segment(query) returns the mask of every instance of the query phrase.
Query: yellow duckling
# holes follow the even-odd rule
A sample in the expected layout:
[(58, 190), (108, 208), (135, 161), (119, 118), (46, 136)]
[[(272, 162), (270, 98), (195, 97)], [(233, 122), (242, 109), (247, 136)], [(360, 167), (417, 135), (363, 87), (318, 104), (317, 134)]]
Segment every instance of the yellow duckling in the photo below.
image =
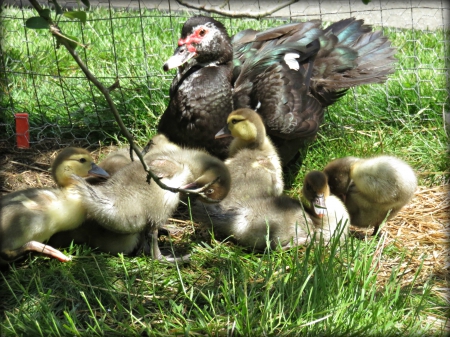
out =
[(331, 192), (341, 197), (344, 201), (350, 215), (351, 225), (364, 228), (374, 227), (374, 235), (378, 233), (380, 224), (386, 219), (392, 219), (412, 198), (417, 188), (417, 178), (412, 168), (405, 162), (395, 157), (385, 155), (364, 159), (352, 157), (346, 157), (334, 160), (325, 167), (324, 172), (328, 176)]
[[(115, 247), (115, 251), (128, 252), (138, 248), (132, 244), (142, 242), (141, 235), (149, 235), (152, 239), (151, 245), (154, 258), (159, 259), (164, 258), (171, 262), (179, 259), (163, 257), (158, 247), (156, 232), (167, 220), (175, 210), (179, 202), (179, 194), (160, 188), (153, 180), (149, 185), (146, 181), (146, 173), (139, 161), (134, 161), (121, 169), (102, 185), (90, 186), (82, 181), (79, 187), (80, 192), (83, 196), (84, 204), (88, 211), (90, 219), (94, 220), (102, 227), (108, 231), (122, 235), (128, 235), (131, 243), (120, 247)], [(199, 195), (198, 199), (204, 202), (219, 201), (225, 198), (230, 188), (230, 177), (229, 172), (223, 162), (205, 152), (192, 149), (183, 149), (177, 146), (162, 146), (165, 136), (160, 135), (156, 138), (162, 145), (151, 149), (144, 157), (149, 168), (167, 185), (173, 187), (179, 187), (193, 190), (214, 182), (205, 192), (207, 199)], [(101, 239), (95, 239), (91, 244), (107, 247), (111, 247), (110, 243), (102, 244)], [(120, 241), (120, 236), (115, 237)]]
[(346, 208), (341, 200), (337, 197), (330, 194), (330, 189), (328, 183), (327, 176), (321, 171), (311, 171), (305, 176), (302, 191), (301, 201), (305, 209), (309, 214), (314, 224), (314, 230), (316, 233), (316, 239), (319, 239), (321, 234), (325, 242), (329, 242), (332, 237), (339, 235), (342, 242), (348, 234), (348, 227), (350, 223), (350, 217)]
[(95, 165), (88, 151), (78, 148), (69, 147), (61, 151), (52, 164), (52, 175), (60, 188), (33, 188), (11, 193), (0, 198), (1, 219), (0, 224), (0, 263), (4, 264), (12, 261), (29, 251), (35, 251), (58, 259), (63, 262), (71, 260), (59, 251), (50, 246), (44, 244), (54, 233), (72, 229), (81, 225), (86, 217), (86, 212), (81, 201), (80, 195), (75, 187), (76, 186), (75, 175), (81, 177), (92, 176), (109, 176), (104, 170)]
[(233, 137), (229, 150), (229, 157), (225, 162), (231, 173), (232, 177), (232, 185), (229, 198), (241, 201), (252, 198), (270, 196), (277, 196), (282, 194), (284, 188), (282, 166), (276, 149), (266, 134), (266, 130), (263, 122), (260, 116), (256, 111), (249, 109), (239, 109), (232, 112), (227, 119), (227, 125), (220, 131), (216, 134), (215, 139), (229, 136)]

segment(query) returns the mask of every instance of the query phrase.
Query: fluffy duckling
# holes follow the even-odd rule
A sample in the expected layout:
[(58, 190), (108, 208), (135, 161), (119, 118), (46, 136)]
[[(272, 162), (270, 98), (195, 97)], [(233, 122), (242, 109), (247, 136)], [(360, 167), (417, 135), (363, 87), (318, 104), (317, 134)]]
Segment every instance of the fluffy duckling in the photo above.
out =
[(334, 195), (330, 195), (330, 189), (328, 183), (327, 176), (321, 171), (310, 171), (305, 177), (302, 189), (302, 195), (301, 200), (306, 210), (310, 215), (314, 223), (316, 232), (322, 235), (325, 242), (330, 241), (332, 236), (340, 235), (341, 242), (347, 235), (350, 222), (350, 217), (346, 208), (340, 199)]
[[(90, 217), (107, 230), (121, 234), (131, 234), (142, 233), (150, 235), (154, 259), (163, 259), (157, 244), (156, 230), (163, 225), (176, 209), (180, 199), (179, 194), (162, 189), (154, 182), (146, 183), (146, 173), (138, 160), (129, 164), (120, 170), (105, 183), (97, 186), (90, 186), (86, 184), (80, 184), (79, 189)], [(214, 182), (206, 191), (207, 199), (199, 195), (198, 199), (203, 202), (219, 201), (226, 197), (230, 187), (230, 177), (229, 172), (223, 162), (205, 152), (191, 149), (183, 149), (177, 146), (158, 146), (145, 155), (145, 160), (150, 169), (168, 186), (189, 189), (197, 189)], [(165, 136), (159, 135), (157, 139), (164, 143)], [(178, 259), (164, 258), (171, 262), (180, 260)]]
[[(112, 152), (108, 156), (97, 165), (102, 168), (111, 176), (118, 172), (121, 168), (127, 165), (132, 162), (130, 155), (130, 147), (124, 147)], [(134, 160), (138, 159), (135, 153), (134, 155)]]
[(319, 171), (311, 171), (305, 178), (301, 203), (285, 195), (273, 196), (233, 201), (228, 199), (233, 196), (232, 191), (222, 203), (215, 205), (194, 205), (192, 212), (194, 220), (210, 227), (219, 238), (231, 238), (241, 245), (256, 250), (264, 250), (267, 246), (267, 242), (273, 248), (279, 245), (285, 249), (298, 245), (302, 245), (309, 242), (315, 232), (316, 239), (323, 237), (324, 243), (328, 243), (334, 237), (339, 235), (341, 242), (348, 234), (349, 216), (344, 204), (337, 197), (330, 195), (326, 175)]
[(36, 251), (58, 259), (63, 262), (71, 260), (67, 256), (50, 246), (44, 244), (54, 233), (75, 228), (81, 225), (86, 216), (86, 212), (82, 204), (79, 193), (75, 187), (76, 183), (74, 176), (84, 177), (89, 176), (109, 176), (104, 170), (95, 165), (88, 151), (78, 148), (69, 147), (60, 152), (52, 164), (52, 175), (59, 188), (35, 188), (13, 192), (0, 198), (1, 217), (0, 226), (0, 263), (4, 264), (12, 261), (29, 251)]
[(49, 239), (48, 244), (54, 247), (68, 247), (71, 243), (80, 244), (85, 244), (100, 251), (114, 255), (121, 253), (126, 255), (130, 254), (133, 255), (140, 252), (141, 250), (146, 253), (151, 253), (143, 231), (136, 233), (126, 234), (114, 232), (103, 227), (96, 221), (90, 218), (88, 214), (87, 220), (79, 227), (73, 230), (61, 232), (58, 232)]
[(383, 155), (366, 159), (361, 159), (353, 157), (346, 157), (334, 160), (327, 165), (323, 171), (328, 175), (331, 192), (342, 197), (349, 212), (352, 225), (365, 228), (374, 227), (374, 235), (378, 233), (379, 227), (384, 220), (393, 218), (412, 198), (417, 187), (417, 178), (412, 168), (405, 162), (395, 157)]
[[(110, 176), (114, 175), (117, 172), (123, 167), (127, 165), (132, 162), (130, 155), (130, 147), (124, 147), (110, 153), (97, 165), (105, 170)], [(85, 180), (91, 184), (96, 184), (103, 183), (106, 181), (105, 177), (89, 177)], [(136, 154), (134, 154), (134, 160), (138, 159)]]
[[(88, 215), (88, 219), (84, 222), (82, 226), (70, 231), (59, 232), (52, 236), (48, 242), (51, 245), (57, 247), (68, 247), (72, 242), (76, 244), (85, 244), (104, 252), (115, 255), (119, 253), (126, 254), (135, 254), (141, 252), (150, 253), (150, 248), (147, 243), (144, 231), (130, 234), (126, 233), (119, 233), (106, 229)], [(132, 162), (130, 155), (130, 148), (126, 147), (110, 153), (99, 165), (112, 176), (124, 167)], [(143, 150), (143, 153), (145, 153), (171, 149), (177, 152), (181, 148), (172, 143), (164, 135), (156, 135), (151, 139)], [(86, 180), (91, 184), (103, 183), (107, 180), (93, 177)], [(138, 161), (137, 154), (134, 160)], [(191, 184), (192, 188), (196, 187)]]
[(262, 251), (269, 245), (272, 249), (281, 246), (284, 250), (294, 246), (306, 244), (310, 239), (314, 226), (310, 216), (305, 213), (300, 202), (285, 195), (264, 198), (250, 199), (238, 203), (225, 205), (221, 203), (217, 204), (195, 204), (192, 209), (192, 216), (195, 221), (212, 229), (215, 236), (224, 239), (229, 238), (242, 246), (258, 251)]
[[(68, 247), (72, 242), (76, 244), (85, 244), (89, 246), (114, 255), (120, 253), (127, 254), (131, 254), (136, 252), (145, 245), (145, 239), (143, 233), (122, 234), (110, 231), (101, 226), (100, 224), (92, 219), (88, 217), (81, 226), (69, 231), (59, 232), (55, 234), (48, 240), (48, 244), (54, 247)], [(105, 170), (111, 177), (124, 167), (132, 162), (130, 155), (130, 147), (124, 147), (112, 152), (108, 156), (97, 165)], [(96, 184), (103, 183), (107, 180), (103, 177), (89, 177), (85, 180), (90, 184)], [(139, 160), (135, 154), (135, 160)]]
[(229, 198), (242, 201), (246, 199), (269, 196), (277, 196), (282, 194), (284, 186), (283, 182), (282, 167), (276, 148), (266, 134), (266, 130), (262, 119), (256, 111), (249, 109), (239, 109), (232, 112), (227, 119), (227, 125), (215, 135), (216, 139), (231, 136), (233, 137), (229, 150), (229, 157), (225, 162), (232, 175), (232, 185)]
[(264, 250), (269, 242), (270, 247), (280, 246), (284, 249), (297, 245), (302, 245), (308, 243), (315, 232), (317, 240), (322, 236), (325, 244), (329, 242), (334, 237), (338, 235), (341, 241), (348, 235), (349, 215), (343, 203), (336, 197), (331, 195), (326, 176), (322, 171), (312, 171), (306, 175), (302, 191), (302, 203), (285, 195), (269, 196), (254, 198), (234, 199), (233, 188), (234, 171), (230, 169), (232, 180), (232, 186), (229, 195), (219, 204), (200, 205), (196, 204), (193, 206), (192, 213), (194, 220), (213, 229), (214, 233), (221, 238), (231, 238), (241, 245), (256, 250)]

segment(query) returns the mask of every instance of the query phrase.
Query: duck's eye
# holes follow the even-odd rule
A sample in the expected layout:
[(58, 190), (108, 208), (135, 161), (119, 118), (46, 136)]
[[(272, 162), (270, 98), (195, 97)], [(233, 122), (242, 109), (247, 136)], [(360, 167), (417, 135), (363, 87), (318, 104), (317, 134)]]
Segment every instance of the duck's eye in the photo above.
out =
[(205, 36), (206, 32), (206, 30), (205, 29), (201, 29), (199, 32), (199, 36), (201, 37)]
[(238, 120), (234, 119), (231, 120), (232, 124), (237, 124), (238, 122)]
[(214, 189), (210, 188), (212, 189), (208, 189), (205, 193), (207, 195), (213, 194), (214, 193)]
[(80, 158), (79, 162), (81, 163), (85, 163), (87, 160), (84, 158)]

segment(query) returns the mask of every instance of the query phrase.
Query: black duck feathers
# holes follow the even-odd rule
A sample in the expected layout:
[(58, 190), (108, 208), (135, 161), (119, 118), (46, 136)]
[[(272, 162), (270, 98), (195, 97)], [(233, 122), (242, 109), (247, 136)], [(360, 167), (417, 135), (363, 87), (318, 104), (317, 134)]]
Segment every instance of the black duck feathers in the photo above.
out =
[(185, 21), (175, 54), (164, 65), (165, 71), (178, 66), (178, 75), (174, 78), (170, 91), (170, 102), (159, 123), (158, 130), (168, 136), (171, 141), (182, 145), (205, 148), (211, 153), (223, 159), (227, 157), (229, 139), (214, 140), (214, 135), (222, 126), (230, 112), (239, 108), (248, 108), (257, 110), (264, 120), (268, 134), (278, 149), (284, 165), (298, 154), (298, 150), (314, 138), (323, 120), (324, 108), (334, 103), (352, 86), (381, 82), (394, 70), (394, 49), (380, 31), (372, 32), (371, 27), (354, 18), (344, 19), (322, 30), (320, 20), (288, 24), (260, 32), (250, 29), (239, 32), (231, 39), (222, 23), (210, 17), (196, 16)]

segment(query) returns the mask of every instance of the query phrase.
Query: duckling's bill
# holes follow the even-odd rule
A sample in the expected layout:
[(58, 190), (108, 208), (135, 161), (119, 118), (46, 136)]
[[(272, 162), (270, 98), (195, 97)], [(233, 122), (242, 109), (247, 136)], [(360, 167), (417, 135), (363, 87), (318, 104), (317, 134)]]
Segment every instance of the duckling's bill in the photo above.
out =
[(322, 218), (326, 213), (326, 207), (324, 194), (319, 194), (314, 200), (313, 204), (314, 210), (316, 214), (319, 218)]
[(94, 163), (91, 164), (91, 168), (88, 172), (89, 175), (91, 176), (100, 177), (109, 178), (110, 176), (106, 171)]
[(232, 136), (231, 132), (228, 127), (228, 125), (225, 126), (225, 127), (220, 130), (220, 131), (216, 133), (215, 138), (216, 139), (230, 137)]

